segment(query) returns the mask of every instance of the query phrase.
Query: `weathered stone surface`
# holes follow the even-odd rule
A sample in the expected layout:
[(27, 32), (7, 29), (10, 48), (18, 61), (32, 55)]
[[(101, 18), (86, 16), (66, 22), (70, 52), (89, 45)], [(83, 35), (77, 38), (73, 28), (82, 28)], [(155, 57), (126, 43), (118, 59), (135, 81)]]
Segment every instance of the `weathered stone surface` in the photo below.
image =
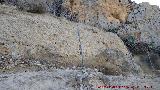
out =
[[(14, 59), (19, 58), (27, 58), (32, 59), (47, 60), (51, 63), (57, 64), (59, 66), (79, 66), (81, 63), (79, 48), (80, 42), (79, 44), (78, 31), (79, 29), (80, 33), (80, 39), (81, 41), (83, 54), (86, 66), (101, 68), (104, 67), (105, 69), (110, 68), (112, 69), (109, 69), (114, 71), (112, 71), (112, 75), (116, 71), (121, 73), (124, 72), (129, 72), (135, 69), (134, 63), (130, 57), (131, 57), (126, 47), (122, 41), (118, 36), (114, 34), (109, 32), (105, 32), (96, 28), (92, 27), (82, 24), (77, 24), (70, 22), (67, 21), (63, 19), (57, 19), (49, 15), (45, 14), (41, 14), (41, 15), (22, 12), (20, 12), (15, 9), (7, 7), (8, 6), (1, 5), (1, 7), (0, 12), (4, 12), (0, 14), (0, 42), (5, 44), (6, 48), (9, 48), (10, 52), (9, 53)], [(112, 57), (108, 52), (103, 55), (100, 54), (103, 52), (107, 49), (111, 49), (112, 53), (110, 54), (120, 55), (121, 58)], [(126, 63), (130, 64), (127, 66), (128, 70), (122, 70), (123, 62), (128, 62)], [(122, 62), (117, 65), (116, 66), (117, 62)], [(115, 60), (112, 64), (112, 59)], [(99, 58), (95, 59), (97, 55)]]
[[(80, 70), (67, 70), (55, 69), (51, 71), (53, 72), (42, 71), (40, 72), (27, 72), (11, 74), (0, 74), (0, 88), (3, 90), (46, 90), (91, 90), (104, 89), (104, 86), (108, 87), (110, 86), (117, 89), (115, 86), (121, 86), (121, 89), (126, 89), (124, 88), (131, 89), (135, 89), (146, 90), (145, 86), (149, 88), (146, 89), (156, 90), (159, 90), (160, 78), (152, 77), (148, 76), (144, 77), (138, 76), (129, 76), (125, 77), (121, 76), (113, 76), (109, 75), (109, 76), (104, 75), (101, 73), (93, 70), (87, 69), (86, 68), (82, 74), (82, 71)], [(126, 86), (127, 87), (122, 87), (122, 86)]]
[(57, 16), (63, 16), (72, 21), (81, 22), (94, 26), (102, 28), (106, 30), (116, 28), (121, 25), (120, 22), (125, 22), (128, 16), (128, 14), (131, 8), (131, 5), (130, 7), (131, 1), (129, 0), (37, 0), (39, 1), (35, 0), (6, 0), (7, 3), (10, 3), (25, 11), (32, 12), (38, 12), (36, 13), (45, 12), (50, 12), (56, 15)]
[(141, 42), (149, 44), (156, 48), (156, 47), (160, 45), (160, 38), (159, 34), (160, 28), (160, 21), (159, 23), (160, 19), (159, 17), (160, 15), (160, 10), (158, 6), (153, 6), (148, 4), (150, 3), (142, 3), (140, 4), (135, 4), (133, 7), (133, 9), (129, 15), (127, 20), (126, 24), (124, 24), (122, 28), (120, 28), (119, 32), (118, 30), (118, 35), (120, 35), (122, 37), (129, 36), (133, 36), (135, 38), (135, 42)]
[(50, 9), (50, 7), (54, 1), (55, 0), (5, 0), (5, 3), (8, 4), (15, 5), (21, 10), (34, 13), (41, 13), (48, 12)]
[[(78, 14), (76, 15), (80, 17), (77, 17), (80, 22), (82, 21), (83, 23), (83, 21), (90, 22), (96, 22), (99, 20), (95, 21), (90, 21), (93, 19), (92, 18), (97, 18), (97, 20), (100, 16), (101, 15), (105, 17), (109, 22), (114, 22), (112, 21), (119, 22), (125, 22), (126, 19), (128, 15), (129, 8), (127, 8), (127, 4), (125, 5), (117, 0), (65, 0), (64, 4), (63, 2), (65, 8), (69, 9), (70, 12), (71, 10), (71, 14)], [(91, 20), (89, 19), (91, 18)]]
[[(147, 43), (147, 44), (151, 45), (156, 48), (158, 46), (160, 46), (159, 43), (160, 43), (159, 36), (159, 21), (158, 23), (159, 17), (159, 8), (156, 6), (152, 6), (147, 3), (137, 4), (134, 3), (129, 0), (38, 0), (40, 1), (34, 0), (6, 0), (7, 3), (11, 3), (15, 5), (23, 10), (31, 12), (50, 12), (56, 15), (57, 16), (62, 16), (72, 21), (82, 22), (86, 24), (94, 26), (105, 29), (105, 30), (117, 33), (117, 31), (120, 37), (124, 38), (127, 36), (134, 36), (137, 42)], [(126, 23), (122, 25), (122, 27), (120, 22)]]
[[(158, 6), (154, 6), (149, 4), (150, 3), (143, 3), (139, 4), (133, 4), (133, 9), (129, 15), (126, 23), (122, 25), (124, 26), (120, 28), (119, 29), (117, 34), (123, 39), (127, 46), (133, 54), (137, 54), (137, 55), (141, 54), (141, 59), (143, 62), (144, 63), (140, 65), (143, 66), (141, 67), (146, 66), (153, 70), (160, 70), (156, 67), (160, 66), (160, 63), (156, 63), (154, 62), (159, 62), (159, 56), (154, 56), (159, 54), (160, 56), (159, 48), (158, 48), (160, 45), (160, 16), (160, 10)], [(144, 61), (148, 63), (146, 65), (144, 62)], [(152, 62), (152, 66), (151, 68), (151, 64)], [(140, 61), (139, 63), (141, 63)], [(153, 68), (154, 67), (156, 68)], [(148, 71), (149, 73), (149, 70)]]

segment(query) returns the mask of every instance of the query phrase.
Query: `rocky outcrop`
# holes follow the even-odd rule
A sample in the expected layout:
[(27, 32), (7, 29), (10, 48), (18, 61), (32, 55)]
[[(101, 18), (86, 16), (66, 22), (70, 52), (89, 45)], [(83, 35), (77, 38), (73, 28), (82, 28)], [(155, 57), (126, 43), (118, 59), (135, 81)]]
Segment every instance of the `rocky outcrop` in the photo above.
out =
[(137, 4), (128, 0), (38, 0), (40, 1), (32, 0), (5, 0), (6, 3), (16, 5), (19, 9), (30, 12), (38, 12), (36, 13), (43, 12), (50, 12), (57, 16), (65, 17), (71, 21), (82, 22), (86, 24), (102, 28), (108, 31), (117, 33), (122, 39), (125, 39), (129, 37), (127, 36), (134, 36), (136, 43), (141, 42), (149, 44), (156, 48), (157, 47), (159, 46), (159, 35), (158, 37), (159, 24), (158, 19), (159, 21), (159, 8), (156, 6), (152, 6), (147, 3)]
[[(105, 32), (102, 30), (79, 23), (77, 24), (69, 22), (64, 19), (56, 19), (55, 17), (45, 14), (40, 14), (42, 15), (20, 12), (15, 9), (7, 7), (8, 6), (1, 5), (0, 14), (0, 25), (1, 23), (0, 30), (0, 42), (3, 43), (0, 48), (4, 49), (6, 48), (10, 50), (8, 54), (14, 59), (20, 58), (25, 61), (25, 59), (34, 60), (41, 60), (46, 61), (49, 63), (60, 67), (61, 66), (67, 67), (80, 66), (81, 64), (79, 45), (81, 44), (82, 47), (82, 52), (84, 59), (84, 65), (93, 68), (97, 68), (102, 71), (105, 69), (108, 74), (121, 74), (132, 71), (136, 70), (134, 63), (126, 47), (123, 42), (118, 36), (114, 34), (109, 32)], [(79, 41), (79, 33), (80, 35), (80, 39), (81, 43)]]
[(153, 46), (154, 47), (160, 46), (159, 45), (160, 42), (159, 31), (160, 30), (159, 23), (160, 25), (159, 21), (159, 17), (160, 13), (159, 15), (160, 10), (158, 6), (152, 6), (148, 4), (150, 3), (143, 3), (139, 4), (135, 4), (133, 7), (133, 9), (129, 15), (127, 21), (125, 25), (124, 23), (124, 26), (118, 31), (118, 35), (122, 36), (120, 37), (133, 36), (135, 40), (135, 42), (141, 42), (149, 44)]
[(35, 0), (6, 0), (6, 3), (16, 5), (19, 9), (30, 12), (35, 12), (40, 13), (47, 11), (45, 12), (50, 12), (57, 16), (62, 16), (72, 21), (81, 22), (94, 26), (102, 28), (106, 30), (110, 29), (114, 29), (121, 25), (120, 23), (124, 23), (126, 20), (130, 11), (131, 7), (131, 1), (129, 0), (37, 0), (39, 1)]
[[(109, 24), (110, 23), (112, 22), (113, 24), (117, 24), (117, 25), (121, 23), (119, 22), (125, 22), (127, 18), (129, 10), (129, 4), (126, 4), (122, 3), (118, 0), (65, 0), (65, 3), (64, 1), (63, 6), (64, 8), (69, 10), (71, 14), (71, 15), (76, 17), (77, 21), (82, 22), (83, 22), (93, 25), (99, 25), (103, 27), (108, 25), (107, 22), (107, 20)], [(106, 25), (102, 26), (104, 25), (101, 23), (105, 23)]]
[[(153, 66), (156, 70), (158, 69), (157, 66), (159, 67), (160, 66), (160, 63), (155, 63), (155, 62), (159, 62), (159, 57), (158, 59), (157, 56), (158, 54), (158, 58), (160, 54), (159, 53), (160, 40), (159, 31), (160, 33), (160, 20), (159, 15), (160, 17), (160, 11), (159, 7), (154, 5), (150, 5), (149, 3), (143, 3), (139, 4), (133, 4), (133, 9), (129, 15), (127, 20), (125, 24), (120, 28), (119, 29), (117, 34), (121, 37), (127, 46), (133, 54), (140, 55), (144, 55), (142, 59), (141, 57), (141, 60), (144, 61), (148, 62), (149, 66), (153, 69)], [(148, 61), (149, 59), (149, 63)], [(152, 62), (152, 66), (151, 64)], [(156, 55), (156, 58), (155, 56)], [(143, 65), (142, 66), (143, 68)]]

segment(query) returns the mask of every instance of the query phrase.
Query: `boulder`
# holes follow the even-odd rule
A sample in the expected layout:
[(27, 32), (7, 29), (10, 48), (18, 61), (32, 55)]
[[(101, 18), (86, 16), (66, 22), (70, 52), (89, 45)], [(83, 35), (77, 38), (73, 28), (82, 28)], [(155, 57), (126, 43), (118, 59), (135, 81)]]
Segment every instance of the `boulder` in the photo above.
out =
[[(132, 58), (132, 57), (121, 39), (117, 35), (110, 32), (105, 32), (94, 27), (88, 26), (80, 23), (76, 23), (70, 22), (64, 19), (58, 19), (54, 17), (49, 14), (35, 14), (24, 12), (20, 12), (15, 9), (17, 8), (9, 7), (4, 5), (0, 5), (0, 42), (3, 43), (3, 47), (7, 48), (9, 50), (9, 54), (14, 59), (22, 58), (24, 61), (28, 59), (33, 60), (41, 60), (49, 62), (49, 64), (56, 64), (57, 67), (64, 66), (62, 67), (67, 67), (80, 66), (83, 58), (84, 62), (84, 66), (94, 68), (99, 68), (99, 70), (104, 70), (102, 69), (108, 70), (108, 74), (120, 74), (133, 72), (138, 69)], [(80, 47), (82, 48), (82, 52), (81, 52)]]

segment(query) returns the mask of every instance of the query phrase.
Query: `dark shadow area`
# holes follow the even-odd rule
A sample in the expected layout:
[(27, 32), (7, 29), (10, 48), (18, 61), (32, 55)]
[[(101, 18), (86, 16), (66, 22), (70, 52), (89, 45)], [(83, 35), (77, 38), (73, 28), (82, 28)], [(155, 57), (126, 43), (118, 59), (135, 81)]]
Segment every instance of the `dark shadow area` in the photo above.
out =
[(134, 37), (130, 36), (126, 37), (122, 39), (129, 50), (134, 56), (138, 56), (139, 58), (138, 63), (140, 63), (140, 66), (143, 67), (150, 68), (148, 69), (155, 70), (160, 70), (160, 46), (155, 48), (154, 46), (153, 48), (153, 46), (143, 42), (136, 42)]
[[(72, 12), (68, 9), (69, 8), (63, 7), (63, 5), (62, 5), (64, 1), (62, 0), (55, 0), (52, 4), (51, 8), (50, 9), (52, 10), (50, 10), (52, 14), (57, 15), (55, 16), (61, 17), (61, 16), (66, 18), (67, 19), (71, 21), (78, 22), (77, 16), (79, 15), (75, 13), (70, 13)], [(72, 4), (73, 2), (74, 1), (69, 2)]]
[[(41, 5), (33, 5), (35, 4), (29, 6), (32, 7), (28, 10), (27, 11), (27, 12), (36, 13), (40, 14), (45, 12), (45, 8), (40, 4)], [(21, 10), (22, 10), (22, 9), (21, 8)]]
[(127, 36), (129, 37), (122, 38), (122, 39), (124, 43), (132, 53), (137, 55), (138, 54), (147, 54), (147, 53), (152, 51), (152, 49), (149, 45), (149, 44), (142, 42), (136, 42), (136, 39), (132, 36)]
[(51, 9), (51, 13), (55, 14), (56, 16), (60, 17), (62, 13), (62, 6), (63, 0), (55, 0), (52, 4)]
[(3, 4), (5, 1), (4, 0), (0, 0), (0, 4)]

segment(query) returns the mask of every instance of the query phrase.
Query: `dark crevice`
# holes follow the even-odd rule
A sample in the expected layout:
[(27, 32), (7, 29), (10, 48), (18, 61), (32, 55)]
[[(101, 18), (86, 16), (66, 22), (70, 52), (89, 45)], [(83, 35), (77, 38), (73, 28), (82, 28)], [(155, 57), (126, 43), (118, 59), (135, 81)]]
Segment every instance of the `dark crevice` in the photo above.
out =
[(55, 0), (52, 5), (52, 6), (53, 11), (50, 12), (54, 13), (56, 16), (60, 17), (62, 13), (63, 7), (62, 6), (63, 0)]

